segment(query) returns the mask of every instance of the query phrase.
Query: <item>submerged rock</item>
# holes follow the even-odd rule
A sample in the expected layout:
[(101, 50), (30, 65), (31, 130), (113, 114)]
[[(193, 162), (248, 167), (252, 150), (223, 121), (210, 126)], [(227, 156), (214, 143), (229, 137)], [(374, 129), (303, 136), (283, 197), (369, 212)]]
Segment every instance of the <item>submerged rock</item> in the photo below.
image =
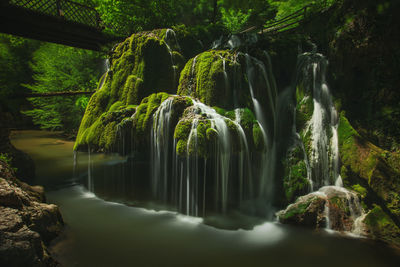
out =
[(42, 187), (33, 187), (21, 182), (15, 178), (13, 171), (5, 162), (0, 161), (0, 266), (56, 266), (57, 264), (49, 255), (45, 246), (60, 233), (63, 228), (63, 221), (57, 205), (43, 203), (44, 198), (44, 192)]

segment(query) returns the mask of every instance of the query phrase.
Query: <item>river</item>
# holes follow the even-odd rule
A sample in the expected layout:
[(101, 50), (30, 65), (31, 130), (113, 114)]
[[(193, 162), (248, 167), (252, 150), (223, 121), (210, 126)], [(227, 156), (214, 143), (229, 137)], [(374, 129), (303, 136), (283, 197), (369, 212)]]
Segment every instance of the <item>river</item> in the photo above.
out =
[[(80, 152), (77, 163), (74, 168), (73, 142), (61, 139), (56, 133), (41, 131), (16, 131), (11, 134), (12, 144), (30, 155), (36, 163), (36, 183), (45, 186), (47, 201), (59, 205), (66, 225), (64, 233), (50, 246), (50, 250), (55, 258), (64, 266), (225, 266), (388, 266), (399, 266), (400, 255), (382, 244), (378, 244), (359, 238), (326, 232), (315, 232), (295, 227), (290, 227), (274, 222), (263, 222), (249, 230), (223, 230), (205, 224), (201, 218), (187, 217), (174, 212), (137, 207), (130, 196), (132, 192), (140, 192), (140, 188), (133, 188), (128, 179), (116, 179), (114, 183), (112, 175), (108, 172), (104, 172), (104, 166), (116, 165), (125, 160), (118, 156), (99, 154), (90, 155), (92, 164), (89, 172), (88, 165), (88, 154)], [(97, 196), (86, 189), (88, 184), (88, 172), (93, 178), (100, 177), (102, 185)], [(144, 171), (138, 168), (138, 176)], [(120, 202), (118, 195), (122, 195)]]

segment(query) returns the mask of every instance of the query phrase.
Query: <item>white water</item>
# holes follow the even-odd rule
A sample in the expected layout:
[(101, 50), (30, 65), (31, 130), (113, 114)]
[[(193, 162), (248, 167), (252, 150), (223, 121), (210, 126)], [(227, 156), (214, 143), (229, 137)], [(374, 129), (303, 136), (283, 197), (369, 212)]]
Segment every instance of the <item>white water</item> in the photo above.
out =
[(339, 172), (339, 152), (337, 128), (338, 126), (338, 119), (337, 112), (333, 104), (332, 97), (325, 79), (326, 72), (327, 60), (321, 54), (313, 53), (303, 53), (299, 58), (305, 78), (305, 91), (312, 92), (313, 100), (313, 112), (311, 120), (308, 122), (306, 131), (311, 131), (311, 154), (309, 160), (311, 166), (313, 185), (313, 191), (321, 187), (334, 184), (338, 185), (342, 184)]
[(171, 29), (167, 29), (166, 32), (165, 38), (164, 40), (171, 58), (171, 64), (173, 72), (173, 88), (177, 87), (176, 86), (177, 76), (177, 67), (174, 61), (173, 50), (175, 48), (179, 51), (181, 50), (178, 42), (176, 37), (176, 33)]
[[(323, 55), (316, 53), (304, 53), (299, 56), (299, 62), (303, 77), (303, 83), (305, 92), (311, 93), (313, 98), (313, 112), (312, 117), (307, 124), (306, 131), (311, 131), (311, 155), (305, 155), (305, 159), (306, 165), (310, 165), (307, 169), (309, 179), (312, 186), (312, 190), (318, 190), (317, 193), (321, 193), (328, 199), (327, 192), (333, 189), (344, 194), (350, 211), (350, 218), (353, 222), (353, 227), (348, 231), (358, 235), (362, 233), (362, 223), (360, 218), (364, 218), (364, 213), (357, 194), (344, 188), (339, 170), (340, 166), (338, 134), (337, 130), (339, 121), (337, 112), (333, 103), (332, 97), (326, 82), (327, 61)], [(331, 229), (329, 203), (326, 201), (324, 214), (327, 222), (326, 229)], [(306, 98), (301, 101), (306, 101)]]
[(231, 35), (227, 43), (227, 47), (230, 49), (234, 49), (239, 47), (242, 44), (240, 39), (239, 37), (235, 35)]
[[(274, 134), (276, 126), (275, 123), (276, 109), (275, 105), (276, 101), (276, 91), (273, 93), (270, 80), (274, 78), (268, 75), (264, 64), (260, 61), (246, 54), (245, 53), (246, 63), (246, 69), (249, 89), (253, 104), (255, 115), (261, 130), (264, 143), (264, 149), (262, 153), (261, 160), (260, 180), (258, 198), (262, 198), (267, 206), (271, 204), (273, 191), (273, 183), (276, 153), (275, 149)], [(267, 124), (264, 111), (255, 95), (254, 88), (255, 78), (256, 80), (255, 72), (256, 70), (261, 73), (264, 80), (266, 90), (269, 104), (267, 107), (273, 113), (272, 123)], [(268, 137), (267, 131), (269, 135)]]
[[(220, 210), (221, 208), (222, 213), (225, 213), (227, 209), (228, 196), (229, 174), (231, 153), (230, 134), (226, 122), (226, 118), (220, 115), (212, 108), (202, 103), (192, 99), (194, 107), (200, 110), (201, 114), (204, 114), (207, 119), (211, 121), (211, 127), (218, 132), (218, 142), (216, 143), (215, 154), (215, 165), (216, 167), (214, 179), (216, 180), (218, 190), (216, 192), (216, 196), (217, 202), (221, 202)], [(196, 132), (198, 128), (192, 127), (191, 136), (192, 132)], [(193, 120), (192, 125), (196, 124), (196, 120)], [(189, 158), (189, 155), (186, 157)]]
[(173, 98), (172, 97), (165, 100), (159, 107), (153, 116), (153, 126), (151, 134), (151, 163), (155, 167), (151, 168), (152, 182), (152, 189), (153, 195), (167, 202), (167, 195), (169, 171), (169, 159), (172, 159), (172, 155), (170, 145), (172, 142), (171, 130), (170, 119), (172, 111)]

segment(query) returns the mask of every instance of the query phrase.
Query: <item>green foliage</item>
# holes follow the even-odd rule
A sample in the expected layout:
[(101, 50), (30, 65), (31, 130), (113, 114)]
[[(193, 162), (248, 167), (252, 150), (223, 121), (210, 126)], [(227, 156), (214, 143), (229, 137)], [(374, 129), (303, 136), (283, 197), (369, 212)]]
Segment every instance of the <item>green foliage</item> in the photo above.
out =
[(0, 160), (1, 160), (8, 164), (11, 164), (12, 159), (13, 158), (6, 153), (0, 153)]
[(25, 106), (29, 104), (25, 99), (16, 97), (29, 91), (20, 84), (32, 82), (32, 74), (29, 63), (33, 51), (38, 48), (39, 42), (9, 35), (0, 34), (0, 82), (1, 86), (0, 93), (0, 111), (6, 112), (10, 112), (14, 118), (18, 117), (21, 106)]
[(400, 229), (388, 215), (384, 212), (380, 206), (374, 204), (374, 208), (369, 212), (364, 220), (364, 222), (367, 226), (371, 233), (373, 237), (392, 243), (400, 244)]
[[(10, 166), (11, 166), (11, 163), (13, 159), (9, 154), (5, 153), (0, 153), (0, 160), (4, 162)], [(13, 172), (17, 172), (18, 169), (16, 168), (11, 168), (15, 171)]]
[[(97, 80), (99, 76), (99, 59), (100, 55), (91, 51), (83, 50), (52, 44), (44, 44), (34, 52), (31, 67), (34, 72), (33, 78), (35, 83), (23, 85), (35, 93), (41, 93), (65, 91), (89, 91), (94, 90), (97, 86)], [(74, 132), (78, 127), (84, 111), (88, 103), (88, 96), (75, 96), (73, 97), (30, 98), (29, 100), (32, 104), (34, 109), (22, 111), (25, 114), (32, 117), (34, 123), (40, 126), (40, 128), (53, 130), (61, 129)]]
[(229, 9), (221, 8), (221, 13), (222, 17), (221, 18), (222, 22), (227, 29), (231, 32), (233, 33), (237, 33), (241, 30), (243, 30), (244, 26), (247, 23), (253, 9), (249, 9), (247, 12), (243, 12), (240, 10)]
[(277, 19), (279, 19), (291, 14), (300, 9), (304, 7), (309, 5), (311, 9), (317, 9), (328, 7), (338, 1), (336, 0), (304, 0), (300, 1), (296, 0), (271, 0), (271, 5), (277, 8), (276, 20)]
[(200, 26), (206, 28), (211, 24), (219, 24), (220, 20), (224, 26), (232, 32), (238, 31), (247, 23), (253, 25), (261, 25), (267, 20), (273, 16), (274, 12), (268, 0), (251, 0), (247, 1), (233, 0), (199, 0), (195, 1), (179, 0), (92, 0), (93, 3), (99, 12), (104, 23), (111, 32), (129, 35), (135, 32), (146, 30), (151, 30), (157, 28), (164, 28), (179, 24), (184, 24), (190, 26)]
[(106, 26), (111, 26), (113, 32), (129, 35), (135, 32), (152, 29), (169, 27), (181, 23), (188, 25), (192, 25), (196, 23), (209, 22), (212, 15), (212, 1), (206, 0), (195, 1), (179, 0), (155, 0), (151, 1), (147, 0), (94, 0), (97, 9), (101, 15), (102, 20)]
[(220, 14), (221, 21), (226, 28), (232, 33), (236, 33), (240, 31), (245, 29), (246, 27), (257, 26), (257, 27), (262, 25), (268, 20), (275, 16), (275, 8), (270, 4), (268, 0), (251, 0), (247, 1), (233, 0), (219, 0), (218, 3)]

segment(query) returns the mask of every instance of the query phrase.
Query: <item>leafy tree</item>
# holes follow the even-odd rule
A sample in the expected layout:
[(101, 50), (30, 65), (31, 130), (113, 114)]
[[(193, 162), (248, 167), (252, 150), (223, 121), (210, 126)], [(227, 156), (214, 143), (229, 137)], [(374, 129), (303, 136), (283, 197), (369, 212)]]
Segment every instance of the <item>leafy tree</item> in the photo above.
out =
[(18, 95), (26, 93), (27, 89), (20, 85), (23, 83), (30, 83), (32, 80), (32, 73), (29, 64), (32, 54), (39, 46), (40, 42), (4, 34), (0, 34), (0, 112), (10, 112), (14, 118), (19, 116), (20, 106), (29, 104), (23, 99), (18, 97)]
[[(24, 84), (25, 87), (36, 93), (42, 93), (56, 91), (91, 91), (96, 88), (97, 82), (100, 75), (100, 55), (95, 52), (47, 43), (34, 52), (31, 67), (34, 72), (33, 78), (35, 82), (32, 84)], [(34, 123), (38, 125), (43, 129), (48, 129), (52, 130), (61, 129), (68, 131), (75, 131), (79, 126), (80, 121), (88, 101), (88, 96), (76, 96), (72, 97), (61, 96), (59, 97), (38, 97), (29, 99), (33, 105), (34, 109), (24, 111), (23, 113), (32, 117)]]
[(338, 0), (304, 0), (300, 1), (296, 0), (271, 0), (271, 5), (277, 8), (277, 19), (284, 17), (308, 5), (309, 5), (314, 8), (318, 9), (323, 7), (327, 7), (331, 5), (337, 1)]
[(244, 29), (244, 27), (249, 26), (260, 26), (264, 24), (268, 19), (272, 18), (275, 14), (275, 9), (271, 6), (270, 1), (266, 0), (251, 0), (247, 1), (233, 0), (219, 0), (218, 4), (221, 10), (221, 19), (224, 24), (227, 28), (233, 32)]

